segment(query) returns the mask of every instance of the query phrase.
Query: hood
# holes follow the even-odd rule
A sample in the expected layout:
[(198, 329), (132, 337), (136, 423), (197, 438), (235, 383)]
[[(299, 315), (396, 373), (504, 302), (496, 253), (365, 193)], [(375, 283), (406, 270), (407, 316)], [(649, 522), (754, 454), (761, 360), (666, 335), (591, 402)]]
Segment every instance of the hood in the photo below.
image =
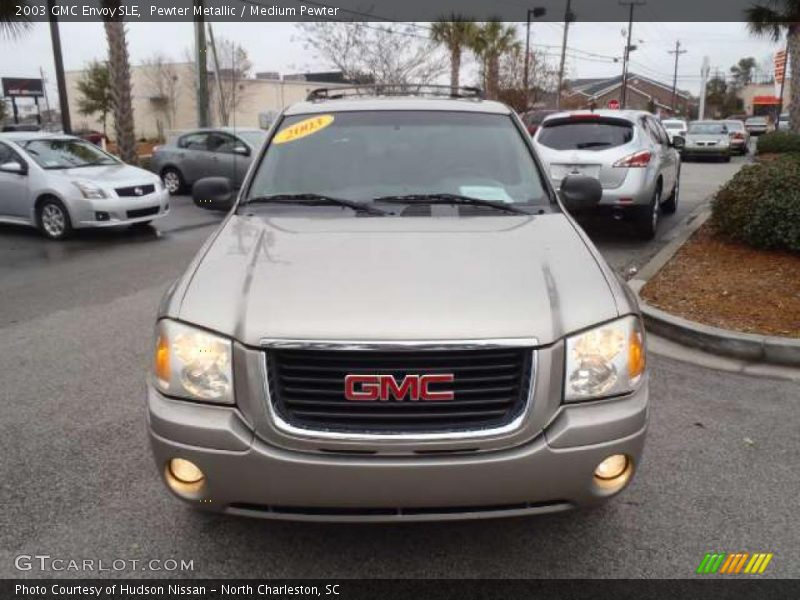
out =
[(333, 340), (454, 340), (533, 337), (543, 344), (554, 342), (565, 334), (618, 316), (613, 294), (597, 262), (564, 214), (557, 213), (528, 217), (399, 218), (298, 218), (231, 215), (190, 277), (177, 315), (180, 319), (228, 335), (248, 345), (258, 345), (262, 338)]
[(113, 187), (147, 184), (156, 182), (159, 178), (153, 173), (140, 168), (125, 164), (118, 165), (102, 165), (67, 169), (55, 171), (72, 180), (88, 180), (98, 184)]

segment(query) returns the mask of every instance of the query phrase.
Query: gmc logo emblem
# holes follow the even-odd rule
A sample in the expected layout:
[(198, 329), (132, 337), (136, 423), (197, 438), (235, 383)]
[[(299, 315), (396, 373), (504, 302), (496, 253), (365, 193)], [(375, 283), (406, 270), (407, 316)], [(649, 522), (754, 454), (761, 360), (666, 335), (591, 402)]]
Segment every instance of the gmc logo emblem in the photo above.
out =
[(393, 400), (402, 401), (406, 400), (417, 401), (443, 401), (454, 400), (454, 391), (436, 391), (429, 389), (432, 384), (452, 383), (454, 379), (454, 374), (445, 374), (407, 375), (399, 382), (390, 374), (348, 374), (345, 378), (345, 399), (352, 401), (386, 401)]

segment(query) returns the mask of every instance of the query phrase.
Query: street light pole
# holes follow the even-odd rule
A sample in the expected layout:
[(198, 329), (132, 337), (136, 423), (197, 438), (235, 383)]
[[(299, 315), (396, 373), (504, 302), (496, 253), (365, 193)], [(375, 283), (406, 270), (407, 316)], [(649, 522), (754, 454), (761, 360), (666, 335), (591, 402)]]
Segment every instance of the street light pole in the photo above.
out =
[(618, 4), (629, 7), (629, 16), (627, 36), (627, 40), (623, 60), (623, 69), (621, 86), (621, 108), (625, 109), (627, 105), (627, 77), (629, 57), (631, 49), (631, 42), (634, 7), (647, 4), (644, 0), (627, 0), (629, 1), (620, 0)]
[(565, 12), (564, 27), (558, 79), (558, 86), (556, 92), (556, 108), (560, 110), (561, 104), (561, 94), (563, 83), (563, 79), (565, 64), (565, 56), (567, 44), (569, 26), (574, 17), (571, 13), (571, 0), (567, 0)]
[(524, 66), (523, 84), (525, 96), (526, 110), (529, 108), (529, 99), (530, 95), (529, 84), (529, 70), (530, 48), (530, 35), (531, 17), (538, 18), (542, 16), (546, 13), (546, 9), (542, 7), (535, 7), (537, 8), (527, 10), (526, 17), (526, 44)]

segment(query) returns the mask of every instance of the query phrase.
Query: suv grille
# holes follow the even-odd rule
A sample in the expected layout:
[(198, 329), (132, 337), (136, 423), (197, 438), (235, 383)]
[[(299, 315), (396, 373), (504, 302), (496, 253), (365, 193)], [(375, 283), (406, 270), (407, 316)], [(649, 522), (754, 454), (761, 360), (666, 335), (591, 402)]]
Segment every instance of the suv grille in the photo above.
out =
[[(530, 349), (505, 348), (485, 350), (410, 350), (402, 351), (300, 350), (268, 350), (266, 355), (271, 400), (276, 411), (284, 420), (295, 426), (313, 430), (386, 433), (467, 431), (498, 427), (507, 424), (525, 409), (533, 373)], [(422, 375), (436, 373), (454, 374), (453, 383), (437, 384), (436, 389), (453, 390), (453, 399), (436, 401), (419, 400), (353, 401), (345, 399), (345, 375), (350, 374), (392, 375), (399, 383), (407, 375)]]
[(155, 185), (151, 184), (147, 184), (149, 185), (134, 186), (119, 188), (115, 190), (119, 197), (137, 197), (152, 194), (155, 190)]

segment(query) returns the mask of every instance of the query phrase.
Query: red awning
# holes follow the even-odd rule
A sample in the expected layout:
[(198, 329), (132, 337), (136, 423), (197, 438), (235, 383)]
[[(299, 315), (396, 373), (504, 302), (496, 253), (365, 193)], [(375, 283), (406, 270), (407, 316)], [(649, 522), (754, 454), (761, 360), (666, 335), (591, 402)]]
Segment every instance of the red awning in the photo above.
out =
[(764, 105), (779, 105), (781, 102), (779, 98), (775, 96), (767, 95), (761, 96), (754, 96), (753, 100), (753, 104)]

